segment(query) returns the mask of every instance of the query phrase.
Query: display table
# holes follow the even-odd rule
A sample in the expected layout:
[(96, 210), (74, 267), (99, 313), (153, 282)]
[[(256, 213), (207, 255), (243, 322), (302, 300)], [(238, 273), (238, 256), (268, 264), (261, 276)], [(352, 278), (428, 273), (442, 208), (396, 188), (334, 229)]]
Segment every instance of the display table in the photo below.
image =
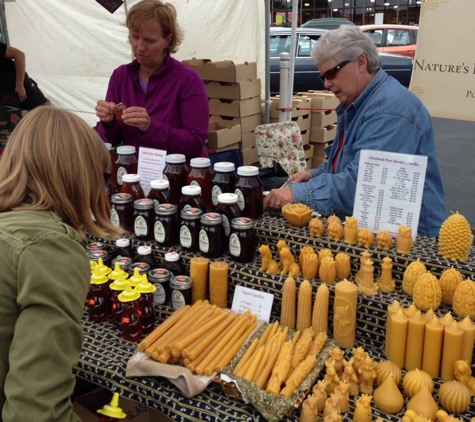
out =
[[(86, 312), (84, 318), (84, 342), (80, 359), (74, 370), (77, 376), (93, 383), (119, 392), (121, 396), (134, 400), (156, 409), (172, 419), (182, 421), (251, 421), (261, 421), (265, 420), (253, 407), (238, 399), (226, 396), (218, 384), (212, 382), (205, 391), (192, 399), (188, 399), (168, 380), (158, 377), (137, 377), (128, 379), (125, 375), (127, 362), (136, 350), (136, 344), (123, 340), (119, 332), (110, 322), (102, 323), (89, 322)], [(285, 240), (296, 258), (302, 246), (311, 246), (318, 250), (329, 247), (334, 253), (345, 252), (350, 255), (352, 262), (352, 278), (359, 267), (359, 260), (362, 252), (368, 249), (374, 262), (375, 278), (379, 276), (382, 259), (388, 255), (393, 261), (393, 276), (398, 282), (394, 293), (380, 293), (370, 298), (359, 293), (357, 319), (357, 346), (361, 346), (377, 361), (386, 359), (382, 352), (384, 350), (386, 307), (396, 299), (404, 306), (409, 306), (413, 301), (402, 290), (400, 281), (407, 265), (418, 259), (425, 263), (428, 270), (439, 276), (444, 270), (453, 266), (461, 272), (464, 278), (475, 280), (475, 251), (473, 247), (468, 262), (447, 262), (438, 255), (438, 245), (436, 239), (418, 238), (410, 255), (397, 255), (395, 249), (388, 251), (362, 248), (311, 235), (306, 227), (300, 229), (289, 226), (282, 217), (267, 215), (257, 221), (256, 228), (258, 243), (268, 244), (274, 252), (274, 259), (278, 258), (276, 252), (277, 240)], [(228, 304), (231, 304), (235, 287), (239, 285), (274, 294), (274, 304), (270, 322), (280, 318), (281, 292), (286, 275), (269, 275), (259, 271), (261, 260), (257, 251), (254, 261), (246, 264), (235, 263), (228, 254), (218, 259), (230, 262)], [(156, 307), (157, 320), (162, 321), (174, 311), (169, 307)], [(332, 333), (334, 286), (330, 285), (329, 337)], [(378, 415), (387, 420), (399, 421), (402, 415), (387, 415), (380, 412), (373, 406), (373, 421)], [(469, 412), (456, 416), (468, 422), (475, 414), (475, 404), (471, 404)], [(342, 418), (351, 422), (355, 403), (352, 398), (349, 411)], [(167, 251), (150, 242), (156, 255), (162, 258)], [(192, 256), (178, 247), (171, 249), (180, 251), (186, 265)], [(438, 316), (451, 312), (450, 308), (441, 306), (436, 312)], [(299, 410), (283, 420), (297, 422)], [(312, 282), (314, 294), (321, 281), (315, 278)], [(346, 352), (346, 358), (351, 357), (352, 353), (349, 348)], [(297, 286), (303, 281), (303, 277), (297, 277)], [(435, 393), (440, 385), (436, 380)]]

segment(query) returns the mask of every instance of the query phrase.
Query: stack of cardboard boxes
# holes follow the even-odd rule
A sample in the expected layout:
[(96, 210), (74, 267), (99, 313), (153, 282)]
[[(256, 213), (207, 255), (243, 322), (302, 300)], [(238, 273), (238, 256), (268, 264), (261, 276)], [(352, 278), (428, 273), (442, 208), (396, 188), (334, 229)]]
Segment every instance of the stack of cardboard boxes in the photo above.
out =
[[(337, 116), (335, 110), (339, 102), (333, 93), (326, 91), (309, 91), (300, 93), (292, 97), (292, 121), (296, 121), (300, 128), (304, 150), (308, 168), (313, 168), (317, 167), (326, 160), (324, 149), (333, 142), (336, 132), (336, 128)], [(278, 122), (280, 102), (280, 98), (277, 96), (271, 98), (271, 103), (270, 114), (271, 122)]]
[(237, 149), (241, 151), (243, 164), (247, 165), (257, 163), (258, 159), (257, 150), (255, 145), (254, 128), (262, 123), (261, 86), (261, 81), (257, 76), (257, 66), (255, 62), (236, 64), (231, 61), (219, 61), (215, 62), (205, 59), (191, 59), (183, 62), (192, 67), (199, 73), (205, 84), (209, 100), (210, 112), (210, 125), (208, 137), (208, 148), (211, 153)]

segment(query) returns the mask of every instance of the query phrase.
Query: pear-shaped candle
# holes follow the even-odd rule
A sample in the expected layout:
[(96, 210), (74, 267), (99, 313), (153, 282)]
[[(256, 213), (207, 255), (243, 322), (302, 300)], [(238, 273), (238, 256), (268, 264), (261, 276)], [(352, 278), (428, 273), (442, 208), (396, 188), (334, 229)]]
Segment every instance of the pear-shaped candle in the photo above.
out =
[(377, 389), (373, 392), (373, 398), (376, 405), (380, 410), (386, 413), (394, 414), (399, 412), (402, 408), (404, 404), (404, 398), (397, 386), (393, 376), (388, 376)]
[(430, 419), (435, 422), (436, 420), (436, 414), (439, 409), (437, 404), (427, 386), (423, 386), (409, 401), (406, 408), (408, 410), (413, 410), (417, 414)]

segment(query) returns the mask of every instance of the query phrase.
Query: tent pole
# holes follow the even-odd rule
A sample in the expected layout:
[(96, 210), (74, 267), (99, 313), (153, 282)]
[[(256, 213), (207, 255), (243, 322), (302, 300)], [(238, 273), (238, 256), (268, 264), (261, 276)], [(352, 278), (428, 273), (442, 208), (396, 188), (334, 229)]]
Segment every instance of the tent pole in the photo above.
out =
[(270, 14), (270, 0), (265, 0), (265, 93), (264, 116), (263, 123), (268, 124), (270, 121), (270, 56), (270, 25), (271, 21)]

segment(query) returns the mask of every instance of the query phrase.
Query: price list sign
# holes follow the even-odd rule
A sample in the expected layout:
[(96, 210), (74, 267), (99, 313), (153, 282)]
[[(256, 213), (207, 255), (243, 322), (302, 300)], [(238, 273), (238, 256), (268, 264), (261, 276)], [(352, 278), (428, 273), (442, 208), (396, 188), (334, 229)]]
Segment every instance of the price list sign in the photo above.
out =
[(358, 218), (359, 227), (368, 227), (374, 234), (384, 229), (396, 236), (400, 225), (412, 227), (412, 235), (414, 240), (416, 238), (427, 165), (427, 156), (422, 156), (371, 150), (361, 150), (356, 191), (353, 216)]

